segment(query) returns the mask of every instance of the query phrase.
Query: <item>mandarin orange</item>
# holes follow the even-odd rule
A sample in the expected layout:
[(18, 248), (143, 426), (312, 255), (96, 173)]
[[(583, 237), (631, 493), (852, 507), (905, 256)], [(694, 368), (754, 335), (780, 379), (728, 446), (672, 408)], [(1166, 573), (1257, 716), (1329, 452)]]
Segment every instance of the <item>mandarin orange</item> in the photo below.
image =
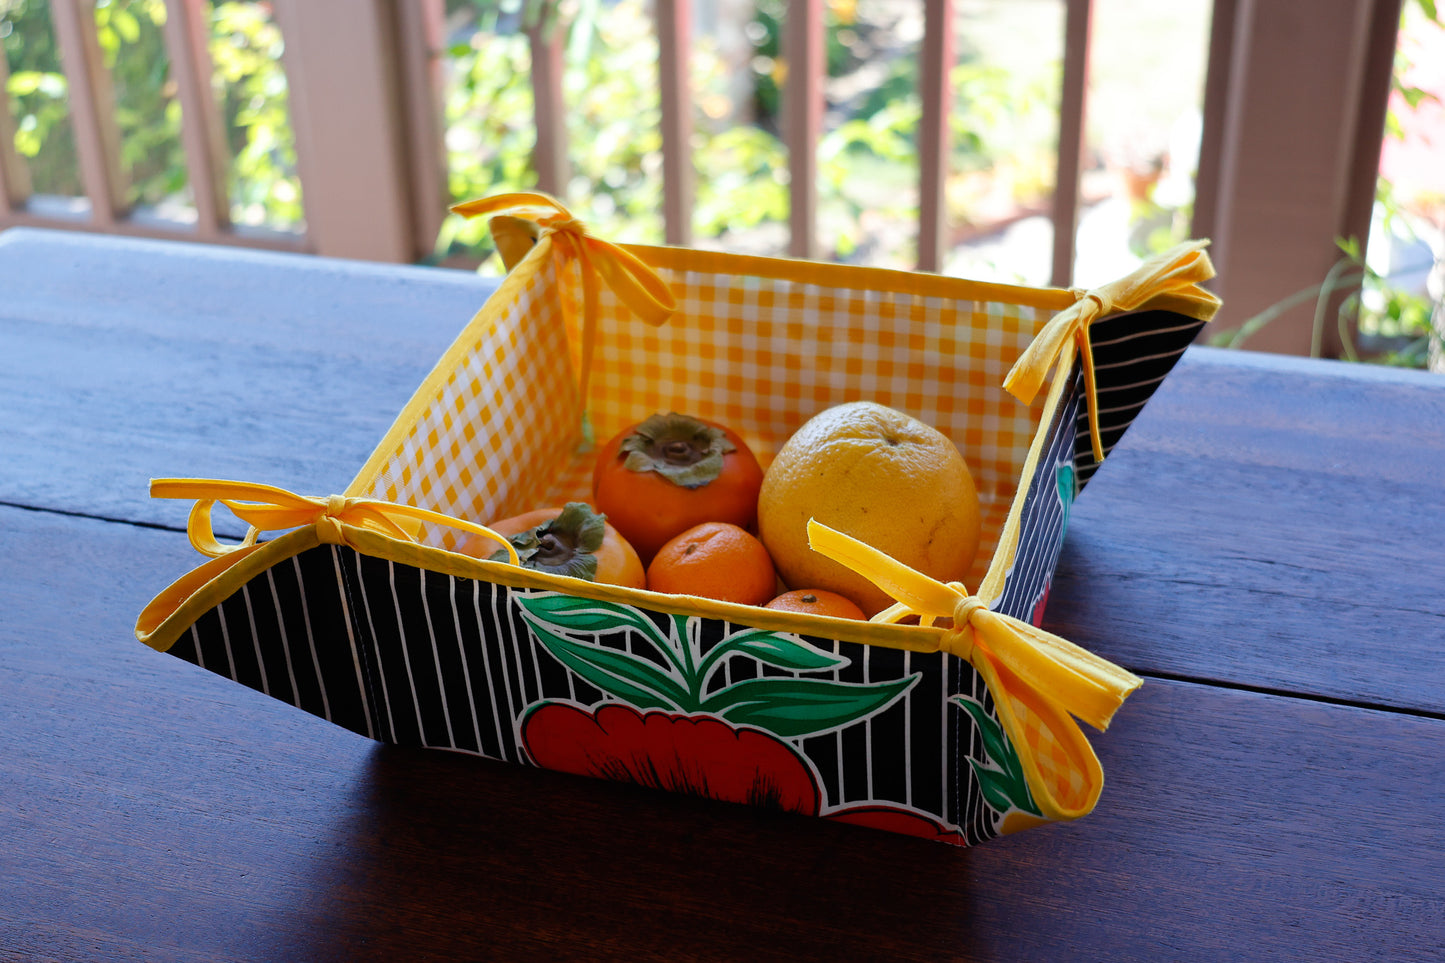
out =
[(777, 584), (776, 572), (767, 551), (758, 539), (739, 526), (724, 522), (704, 522), (674, 537), (660, 548), (647, 569), (647, 586), (650, 590), (672, 594), (689, 595), (752, 605), (762, 605), (774, 596)]
[(819, 589), (800, 589), (785, 592), (767, 603), (765, 607), (770, 609), (822, 616), (863, 620), (867, 617), (860, 607), (849, 599), (837, 593)]

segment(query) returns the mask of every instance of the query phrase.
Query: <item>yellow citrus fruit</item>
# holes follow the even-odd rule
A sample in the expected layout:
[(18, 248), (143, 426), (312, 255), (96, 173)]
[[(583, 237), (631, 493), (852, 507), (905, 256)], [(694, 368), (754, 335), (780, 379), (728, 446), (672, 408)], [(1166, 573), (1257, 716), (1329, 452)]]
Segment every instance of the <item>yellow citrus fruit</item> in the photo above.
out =
[(785, 585), (827, 589), (853, 599), (870, 616), (887, 607), (893, 601), (864, 577), (810, 549), (806, 529), (809, 517), (855, 538), (940, 581), (962, 581), (969, 572), (979, 541), (979, 506), (972, 475), (954, 443), (936, 429), (903, 412), (871, 402), (852, 402), (829, 408), (805, 423), (785, 444), (767, 470), (759, 497), (759, 533)]

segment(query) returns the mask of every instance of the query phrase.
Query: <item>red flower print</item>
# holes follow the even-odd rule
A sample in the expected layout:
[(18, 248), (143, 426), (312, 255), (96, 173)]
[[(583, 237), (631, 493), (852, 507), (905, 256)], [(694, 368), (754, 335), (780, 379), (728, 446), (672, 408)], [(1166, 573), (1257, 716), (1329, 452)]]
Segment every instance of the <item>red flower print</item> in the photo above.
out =
[(1047, 584), (1034, 606), (1030, 621), (1036, 627), (1042, 627), (1043, 619), (1051, 588), (1051, 584)]
[(879, 805), (863, 805), (828, 813), (825, 818), (854, 825), (860, 825), (957, 845), (968, 845), (960, 832), (947, 829), (935, 820), (920, 813), (895, 807)]
[(619, 703), (607, 703), (590, 712), (572, 704), (551, 702), (538, 705), (523, 719), (521, 734), (526, 751), (537, 765), (545, 768), (808, 815), (818, 815), (822, 796), (809, 766), (791, 747), (766, 733), (753, 729), (736, 728), (716, 718), (652, 710), (644, 712)]

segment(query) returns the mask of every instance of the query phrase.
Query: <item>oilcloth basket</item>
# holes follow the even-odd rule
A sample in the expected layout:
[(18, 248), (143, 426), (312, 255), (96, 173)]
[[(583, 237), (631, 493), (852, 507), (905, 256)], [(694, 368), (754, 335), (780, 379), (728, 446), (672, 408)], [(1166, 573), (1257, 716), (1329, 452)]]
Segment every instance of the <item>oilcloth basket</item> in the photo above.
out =
[[(1073, 500), (1219, 302), (1198, 285), (1213, 275), (1202, 242), (1186, 243), (1117, 282), (1088, 292), (1008, 286), (906, 272), (673, 248), (614, 245), (597, 238), (548, 196), (520, 193), (461, 205), (461, 213), (487, 216), (510, 272), (417, 390), (344, 493), (316, 498), (244, 481), (155, 479), (152, 495), (195, 500), (187, 523), (193, 545), (213, 558), (162, 591), (136, 622), (141, 641), (373, 739), (450, 750), (779, 809), (962, 844), (1092, 811), (1104, 783), (1099, 764), (1076, 719), (1102, 729), (1139, 679), (1038, 627)], [(980, 552), (966, 583), (939, 584), (838, 531), (811, 524), (814, 548), (866, 575), (899, 602), (869, 622), (852, 621), (604, 585), (452, 552), (486, 521), (589, 496), (594, 443), (655, 412), (678, 411), (731, 426), (766, 465), (796, 428), (825, 407), (862, 398), (900, 409), (945, 432), (972, 467), (983, 513)], [(218, 501), (251, 526), (240, 544), (220, 544), (210, 519)]]

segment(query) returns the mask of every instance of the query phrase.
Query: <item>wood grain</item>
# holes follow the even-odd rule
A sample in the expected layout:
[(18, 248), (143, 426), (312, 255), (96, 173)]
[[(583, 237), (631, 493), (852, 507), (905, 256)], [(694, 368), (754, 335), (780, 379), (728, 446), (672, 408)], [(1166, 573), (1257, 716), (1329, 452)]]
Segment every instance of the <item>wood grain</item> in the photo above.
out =
[(1445, 713), (1445, 517), (1439, 507), (1445, 468), (1445, 377), (1280, 358), (1265, 364), (1255, 355), (1192, 348), (1079, 499), (1072, 517), (1047, 615), (1049, 626), (1071, 640), (1141, 671), (1228, 682), (1437, 714)]
[(10, 746), (0, 758), (0, 946), (22, 958), (274, 959), (485, 958), (734, 959), (834, 958), (841, 959), (1427, 959), (1445, 950), (1445, 831), (1439, 818), (1445, 722), (1191, 684), (1151, 681), (1127, 703), (1110, 732), (1094, 737), (1109, 780), (1098, 812), (1077, 823), (1035, 830), (966, 851), (889, 834), (508, 766), (462, 755), (381, 747), (133, 641), (129, 620), (182, 550), (174, 533), (47, 513), (0, 508), (0, 612), (0, 726)]
[(0, 275), (8, 279), (0, 310), (4, 342), (0, 355), (0, 447), (8, 456), (0, 477), (0, 502), (161, 524), (184, 522), (184, 506), (149, 500), (148, 479), (168, 475), (259, 480), (313, 494), (344, 489), (441, 353), (495, 288), (495, 280), (439, 269), (361, 265), (355, 262), (14, 228), (0, 237)]
[(1077, 823), (1034, 830), (971, 850), (434, 752), (387, 749), (134, 641), (133, 620), (152, 595), (199, 561), (180, 532), (187, 506), (147, 499), (147, 479), (170, 473), (258, 479), (312, 492), (343, 487), (491, 285), (470, 275), (24, 230), (0, 235), (0, 452), (0, 952), (0, 959), (620, 959), (1417, 960), (1445, 958), (1445, 787), (1438, 764), (1445, 746), (1445, 555), (1439, 479), (1445, 475), (1445, 378), (1192, 348), (1076, 505), (1048, 612), (1049, 627), (1150, 677), (1095, 743), (1109, 780), (1097, 812)]

